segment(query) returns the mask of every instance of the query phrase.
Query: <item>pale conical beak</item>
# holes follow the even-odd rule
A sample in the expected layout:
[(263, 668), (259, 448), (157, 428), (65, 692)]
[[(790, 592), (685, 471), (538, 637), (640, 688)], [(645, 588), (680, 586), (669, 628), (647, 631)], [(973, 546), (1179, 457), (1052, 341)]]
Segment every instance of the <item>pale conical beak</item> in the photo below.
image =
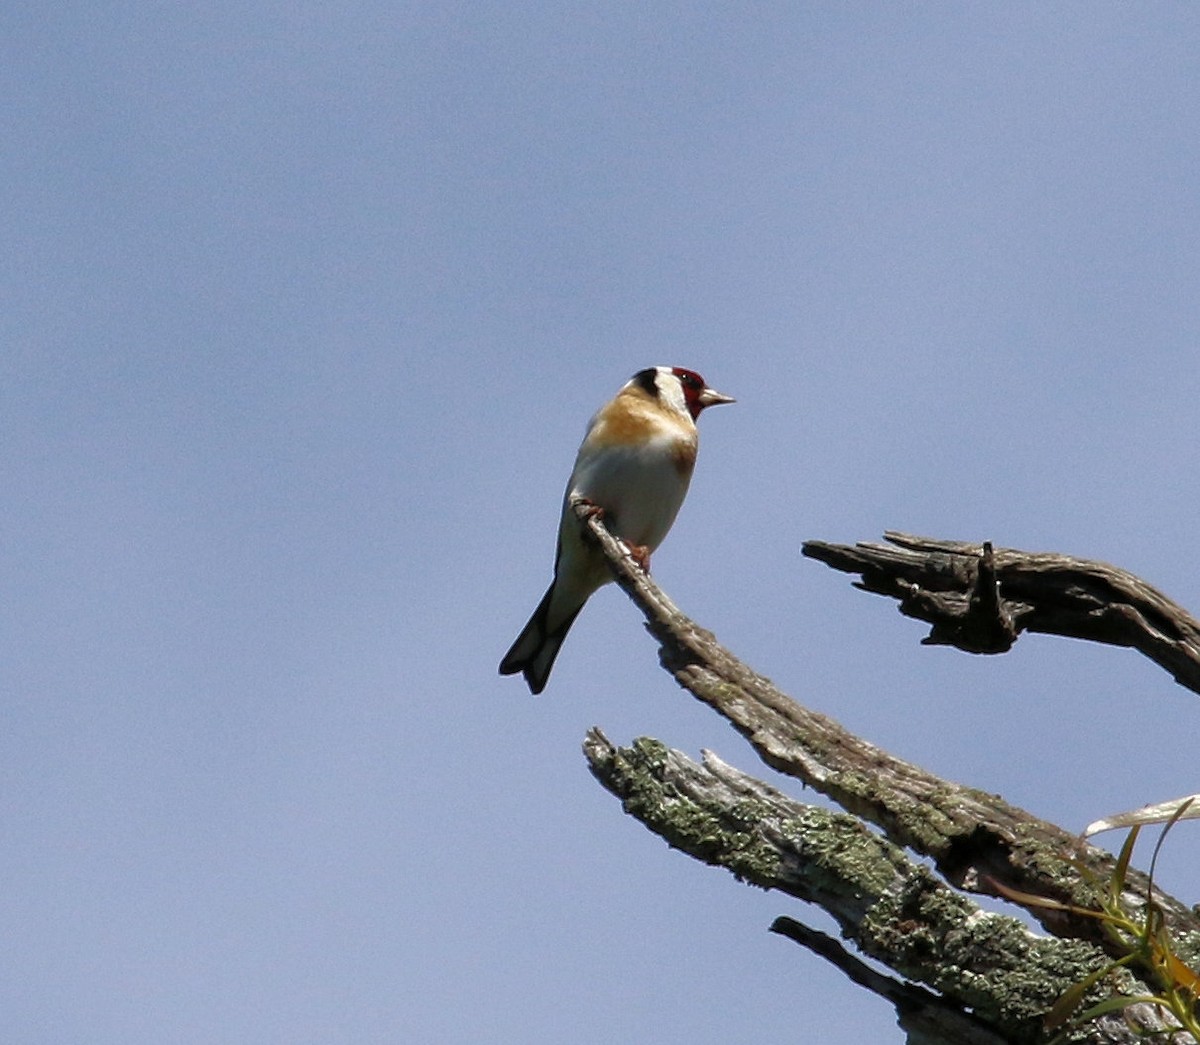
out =
[(713, 389), (706, 387), (697, 398), (702, 407), (737, 402), (734, 398), (723, 394)]

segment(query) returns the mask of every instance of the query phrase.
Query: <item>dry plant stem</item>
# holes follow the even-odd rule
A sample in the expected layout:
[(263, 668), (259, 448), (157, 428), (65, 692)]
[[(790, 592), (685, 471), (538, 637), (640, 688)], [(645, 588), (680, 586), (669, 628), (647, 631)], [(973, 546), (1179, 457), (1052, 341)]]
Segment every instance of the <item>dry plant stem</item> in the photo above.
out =
[[(851, 734), (831, 718), (803, 707), (741, 662), (681, 612), (637, 565), (601, 522), (580, 509), (580, 522), (601, 546), (617, 581), (645, 614), (648, 628), (660, 643), (662, 664), (688, 691), (729, 720), (770, 767), (801, 780), (831, 798), (845, 810), (879, 826), (893, 843), (931, 858), (947, 881), (968, 891), (995, 894), (994, 881), (1010, 888), (1091, 909), (1097, 906), (1096, 893), (1079, 871), (1082, 864), (1099, 883), (1109, 879), (1114, 861), (1110, 855), (990, 794), (943, 780)], [(1200, 952), (1200, 917), (1166, 894), (1154, 893), (1185, 956)], [(1073, 936), (1110, 946), (1092, 920), (1032, 906), (1029, 912), (1057, 936)], [(1144, 903), (1148, 883), (1143, 875), (1131, 871), (1127, 883), (1127, 902), (1135, 912)]]
[(1182, 685), (1200, 694), (1200, 623), (1183, 608), (1133, 574), (1109, 564), (1052, 553), (1030, 552), (888, 532), (884, 535), (889, 544), (863, 543), (844, 545), (809, 540), (801, 552), (840, 571), (860, 574), (859, 588), (898, 599), (900, 612), (933, 625), (925, 643), (952, 645), (974, 654), (1007, 652), (1022, 631), (1046, 633), (1135, 648), (1171, 674)]

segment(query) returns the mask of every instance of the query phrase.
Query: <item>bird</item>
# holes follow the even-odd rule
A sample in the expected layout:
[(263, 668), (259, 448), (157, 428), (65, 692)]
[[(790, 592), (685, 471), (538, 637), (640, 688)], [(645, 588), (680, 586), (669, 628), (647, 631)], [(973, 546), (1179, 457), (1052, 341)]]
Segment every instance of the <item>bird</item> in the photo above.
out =
[(640, 370), (591, 418), (564, 494), (552, 581), (533, 614), (500, 663), (500, 675), (522, 673), (533, 695), (542, 693), (568, 631), (592, 593), (613, 579), (600, 549), (586, 542), (572, 507), (582, 501), (602, 515), (609, 530), (624, 542), (642, 569), (648, 573), (650, 558), (668, 533), (684, 500), (695, 464), (698, 442), (696, 419), (709, 406), (735, 402), (733, 398), (711, 389), (699, 374), (683, 367), (655, 366)]

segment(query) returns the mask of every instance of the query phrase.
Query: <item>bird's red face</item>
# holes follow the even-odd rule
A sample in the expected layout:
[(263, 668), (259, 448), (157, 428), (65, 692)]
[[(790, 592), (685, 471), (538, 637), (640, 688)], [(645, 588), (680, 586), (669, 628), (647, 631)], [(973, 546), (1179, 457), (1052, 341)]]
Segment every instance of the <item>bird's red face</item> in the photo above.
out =
[(701, 411), (709, 406), (733, 401), (731, 398), (708, 388), (704, 379), (694, 371), (679, 367), (673, 367), (672, 372), (680, 382), (688, 410), (694, 420), (698, 417)]

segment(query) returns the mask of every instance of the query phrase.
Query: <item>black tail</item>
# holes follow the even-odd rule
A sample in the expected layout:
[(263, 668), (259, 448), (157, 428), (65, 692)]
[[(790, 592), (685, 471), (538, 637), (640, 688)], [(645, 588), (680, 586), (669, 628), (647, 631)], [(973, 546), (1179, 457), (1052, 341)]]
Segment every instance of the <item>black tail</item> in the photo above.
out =
[(532, 616), (499, 665), (499, 674), (510, 675), (521, 671), (533, 695), (539, 694), (543, 691), (562, 644), (582, 605), (573, 612), (552, 632), (547, 632), (547, 619), (555, 584), (551, 584)]

